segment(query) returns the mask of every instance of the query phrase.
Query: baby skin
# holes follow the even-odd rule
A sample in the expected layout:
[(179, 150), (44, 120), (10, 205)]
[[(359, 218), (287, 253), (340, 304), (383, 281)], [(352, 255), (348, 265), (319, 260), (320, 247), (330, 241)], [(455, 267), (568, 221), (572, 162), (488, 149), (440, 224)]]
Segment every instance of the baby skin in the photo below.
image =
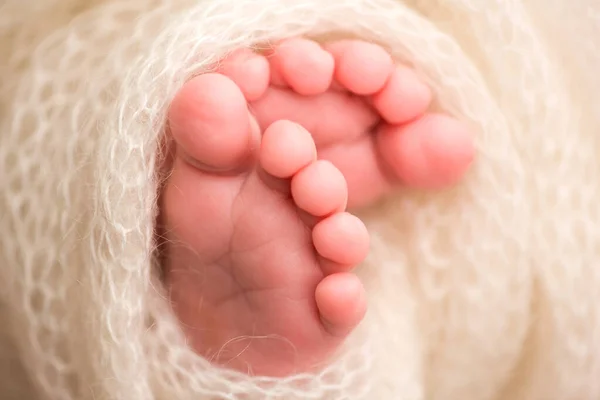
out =
[(200, 75), (187, 82), (171, 102), (168, 131), (174, 145), (168, 175), (161, 194), (161, 222), (164, 239), (164, 273), (172, 305), (192, 348), (200, 355), (221, 366), (255, 375), (282, 376), (314, 370), (325, 364), (366, 314), (366, 295), (360, 280), (351, 272), (368, 254), (370, 237), (362, 221), (345, 210), (369, 205), (399, 185), (433, 189), (453, 185), (463, 176), (475, 155), (469, 130), (457, 120), (443, 115), (427, 113), (432, 96), (429, 88), (406, 66), (396, 65), (383, 48), (363, 41), (341, 41), (322, 46), (308, 39), (294, 38), (279, 43), (268, 55), (239, 50), (222, 62), (216, 72)]

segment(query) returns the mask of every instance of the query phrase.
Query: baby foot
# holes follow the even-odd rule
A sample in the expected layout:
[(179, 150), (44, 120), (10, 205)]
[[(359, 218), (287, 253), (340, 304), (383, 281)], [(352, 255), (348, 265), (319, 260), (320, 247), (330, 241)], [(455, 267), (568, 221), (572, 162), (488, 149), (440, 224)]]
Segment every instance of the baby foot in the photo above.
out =
[(274, 123), (264, 131), (262, 137), (248, 114), (244, 97), (238, 86), (223, 75), (208, 74), (196, 78), (186, 85), (172, 104), (171, 131), (177, 146), (172, 172), (162, 196), (163, 223), (167, 228), (168, 242), (165, 269), (174, 309), (183, 323), (192, 347), (214, 362), (259, 375), (286, 375), (310, 369), (327, 359), (345, 337), (361, 321), (366, 308), (363, 288), (358, 278), (349, 271), (367, 255), (369, 239), (366, 229), (360, 220), (346, 212), (347, 189), (343, 174), (328, 161), (317, 160), (315, 143), (310, 133), (295, 123), (283, 120)]
[(424, 187), (438, 187), (455, 183), (466, 170), (474, 154), (469, 133), (458, 121), (444, 116), (425, 114), (432, 95), (411, 70), (394, 64), (382, 48), (363, 42), (336, 42), (324, 48), (302, 38), (284, 42), (267, 57), (243, 50), (226, 59), (218, 73), (202, 75), (188, 82), (175, 98), (170, 109), (170, 131), (176, 144), (169, 178), (161, 195), (161, 222), (166, 236), (164, 266), (173, 305), (193, 348), (216, 363), (254, 374), (280, 376), (305, 371), (324, 363), (365, 314), (365, 303), (362, 285), (350, 270), (366, 256), (369, 238), (361, 222), (346, 212), (344, 207), (365, 205), (382, 196), (398, 183)]
[[(400, 184), (423, 188), (440, 188), (457, 183), (470, 166), (474, 153), (471, 133), (462, 122), (444, 115), (427, 113), (432, 97), (431, 91), (409, 67), (394, 64), (389, 54), (381, 47), (367, 42), (351, 40), (334, 42), (323, 47), (310, 40), (299, 38), (284, 41), (264, 57), (246, 50), (236, 53), (224, 63), (223, 70), (245, 93), (251, 109), (262, 129), (282, 118), (296, 122), (311, 132), (317, 145), (319, 158), (331, 161), (345, 175), (349, 188), (349, 208), (368, 205)], [(270, 66), (270, 86), (266, 81)]]

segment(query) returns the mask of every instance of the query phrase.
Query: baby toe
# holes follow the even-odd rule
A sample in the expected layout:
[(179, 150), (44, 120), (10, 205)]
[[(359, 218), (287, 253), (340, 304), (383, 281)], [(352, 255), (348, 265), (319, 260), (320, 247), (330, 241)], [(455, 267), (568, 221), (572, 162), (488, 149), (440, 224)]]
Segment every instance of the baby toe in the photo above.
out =
[(249, 49), (243, 49), (235, 52), (225, 59), (220, 65), (219, 72), (229, 77), (232, 81), (236, 83), (248, 102), (255, 101), (264, 95), (269, 85), (269, 64), (265, 56), (257, 54)]
[(332, 56), (317, 43), (311, 40), (300, 38), (294, 38), (282, 42), (277, 48), (273, 50), (270, 60), (273, 73), (273, 77), (280, 76), (283, 81), (298, 94), (305, 95), (315, 95), (325, 92), (330, 86), (332, 81), (334, 68), (334, 61)]
[(419, 78), (413, 70), (404, 66), (397, 66), (382, 90), (371, 97), (372, 104), (386, 122), (393, 124), (400, 124), (408, 122), (415, 119), (424, 114), (430, 105), (432, 96), (431, 89), (424, 83)]
[(376, 93), (382, 89), (389, 78), (393, 70), (393, 61), (390, 55), (380, 46), (367, 42), (356, 40), (348, 40), (344, 41), (334, 42), (326, 46), (325, 48), (333, 54), (335, 61), (335, 68), (334, 77), (336, 81), (346, 89), (357, 95), (371, 95)]
[(318, 217), (322, 217), (337, 212), (343, 211), (346, 206), (348, 194), (346, 182), (344, 176), (334, 165), (327, 161), (323, 160), (319, 160), (309, 165), (301, 170), (292, 178), (291, 185), (291, 190), (294, 201), (299, 208), (312, 215)]
[(317, 155), (314, 141), (310, 133), (297, 124), (286, 120), (281, 120), (273, 123), (266, 129), (263, 135), (260, 154), (260, 163), (262, 168), (269, 174), (277, 178), (287, 179), (290, 178), (300, 170), (315, 160)]
[(326, 276), (316, 288), (315, 297), (323, 326), (327, 333), (336, 337), (343, 337), (347, 335), (359, 324), (366, 314), (366, 296), (364, 288), (358, 277), (350, 273), (341, 273)]
[(314, 246), (318, 254), (325, 259), (341, 265), (353, 266), (363, 261), (369, 251), (369, 247), (370, 243), (369, 234), (364, 224), (358, 217), (346, 212), (340, 212), (332, 215), (318, 222), (313, 229), (312, 236)]

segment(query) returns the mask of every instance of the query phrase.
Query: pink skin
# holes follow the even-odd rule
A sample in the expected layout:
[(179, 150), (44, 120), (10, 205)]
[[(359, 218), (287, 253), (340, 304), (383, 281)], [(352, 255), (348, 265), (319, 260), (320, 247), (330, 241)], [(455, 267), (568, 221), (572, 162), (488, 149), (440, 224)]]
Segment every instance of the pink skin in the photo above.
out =
[(330, 358), (349, 333), (360, 323), (366, 311), (365, 293), (361, 283), (351, 270), (368, 255), (369, 235), (361, 221), (347, 212), (345, 208), (369, 205), (400, 183), (418, 187), (438, 188), (451, 185), (462, 177), (472, 160), (474, 152), (469, 131), (458, 121), (446, 116), (427, 113), (432, 94), (410, 69), (395, 65), (383, 48), (361, 41), (339, 41), (323, 47), (306, 39), (285, 40), (268, 57), (241, 50), (225, 60), (218, 73), (203, 74), (189, 81), (174, 98), (169, 114), (170, 130), (175, 146), (170, 174), (161, 196), (161, 221), (165, 234), (164, 268), (173, 306), (193, 349), (217, 364), (258, 375), (283, 376), (316, 369)]

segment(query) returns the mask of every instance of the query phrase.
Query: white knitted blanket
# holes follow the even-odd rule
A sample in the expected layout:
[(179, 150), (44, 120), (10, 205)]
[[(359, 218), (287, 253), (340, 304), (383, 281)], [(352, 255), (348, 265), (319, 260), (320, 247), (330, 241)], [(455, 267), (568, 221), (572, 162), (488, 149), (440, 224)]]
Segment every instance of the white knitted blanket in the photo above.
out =
[[(592, 0), (161, 0), (0, 0), (0, 184), (0, 398), (4, 400), (253, 400), (258, 399), (375, 400), (600, 400), (600, 1)], [(479, 151), (478, 160), (462, 187), (442, 193), (421, 193), (401, 190), (390, 200), (362, 213), (374, 237), (373, 252), (359, 272), (370, 294), (370, 314), (339, 357), (323, 373), (278, 380), (252, 378), (214, 368), (187, 349), (154, 275), (153, 238), (160, 140), (167, 106), (182, 83), (237, 47), (260, 45), (299, 33), (318, 38), (354, 36), (384, 44), (397, 59), (410, 63), (436, 91), (437, 107), (473, 124)]]

